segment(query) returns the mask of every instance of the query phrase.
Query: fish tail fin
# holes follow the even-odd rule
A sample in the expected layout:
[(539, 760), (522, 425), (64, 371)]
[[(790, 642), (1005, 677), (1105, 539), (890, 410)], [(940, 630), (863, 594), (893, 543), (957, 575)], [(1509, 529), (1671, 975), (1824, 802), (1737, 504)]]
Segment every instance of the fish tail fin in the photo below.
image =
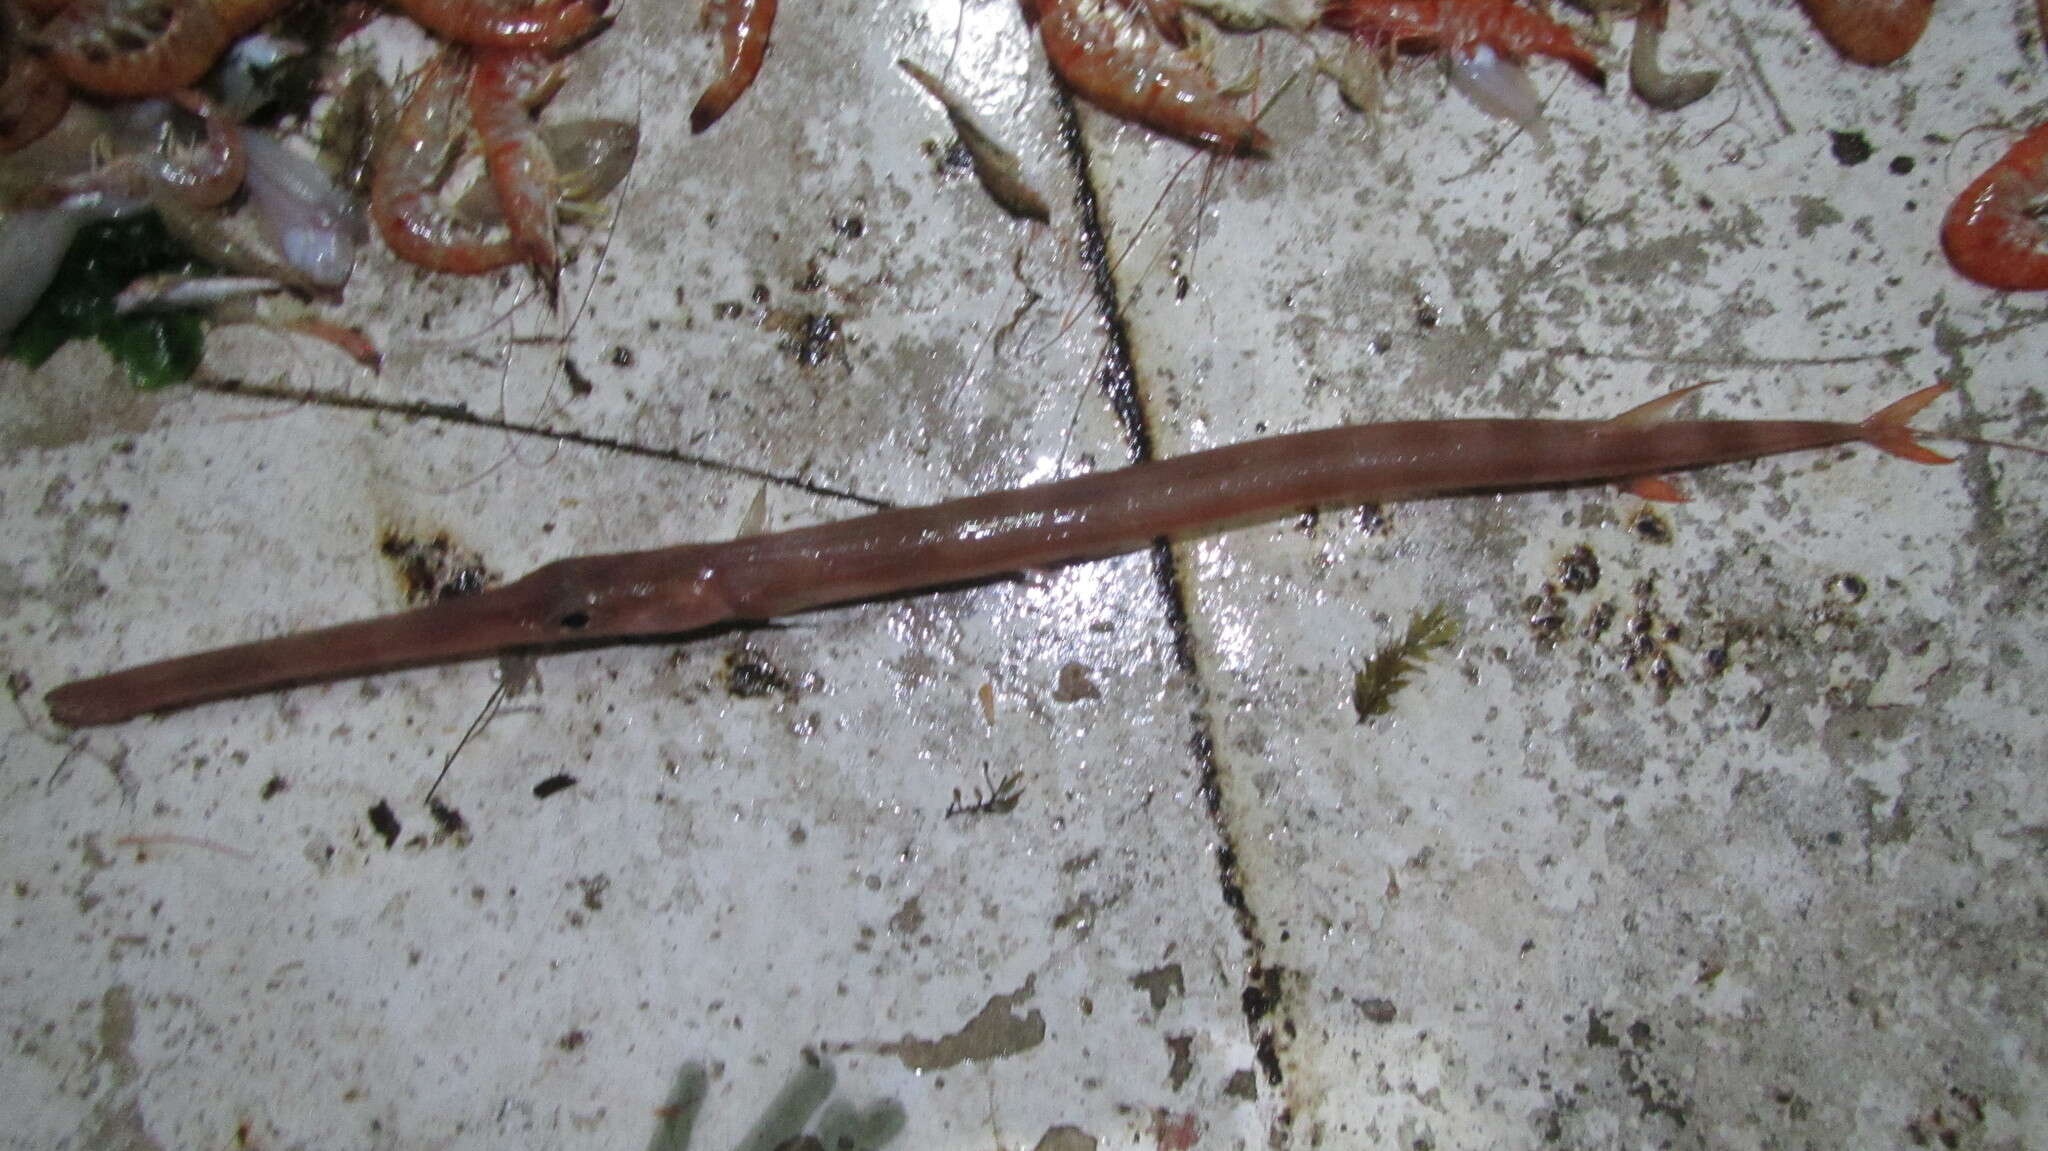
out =
[(1909, 425), (1909, 421), (1935, 400), (1952, 390), (1952, 385), (1942, 382), (1916, 391), (1882, 409), (1861, 423), (1864, 441), (1896, 456), (1918, 463), (1933, 465), (1953, 463), (1953, 457), (1945, 456), (1928, 449), (1916, 438), (1921, 434)]

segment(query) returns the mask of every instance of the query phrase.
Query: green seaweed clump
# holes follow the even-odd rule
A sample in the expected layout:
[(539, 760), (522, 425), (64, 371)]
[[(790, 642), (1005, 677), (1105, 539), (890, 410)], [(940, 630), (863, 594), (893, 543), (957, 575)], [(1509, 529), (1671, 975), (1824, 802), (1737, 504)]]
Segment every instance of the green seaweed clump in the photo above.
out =
[(136, 388), (152, 389), (186, 381), (196, 369), (203, 351), (203, 326), (197, 312), (115, 314), (115, 297), (137, 277), (165, 273), (203, 274), (207, 269), (170, 236), (152, 212), (125, 219), (95, 224), (80, 229), (48, 290), (13, 332), (6, 354), (31, 367), (39, 367), (72, 339), (96, 339), (125, 370)]
[(1360, 723), (1392, 713), (1394, 695), (1406, 686), (1430, 656), (1455, 642), (1461, 629), (1446, 606), (1439, 604), (1412, 617), (1406, 631), (1400, 639), (1381, 648), (1356, 675), (1354, 680), (1353, 703)]

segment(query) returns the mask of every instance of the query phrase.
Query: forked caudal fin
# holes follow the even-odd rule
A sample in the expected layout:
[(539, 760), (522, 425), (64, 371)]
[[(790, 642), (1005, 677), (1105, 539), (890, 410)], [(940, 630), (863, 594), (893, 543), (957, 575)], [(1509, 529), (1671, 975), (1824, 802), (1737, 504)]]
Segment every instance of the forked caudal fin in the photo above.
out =
[[(1953, 389), (1945, 382), (1916, 391), (1877, 412), (1859, 425), (1862, 440), (1891, 454), (1915, 462), (1932, 465), (1952, 463), (1954, 458), (1931, 451), (1920, 442), (1920, 436), (1987, 444), (1993, 442), (1915, 430), (1909, 422), (1935, 400)], [(1604, 426), (1616, 429), (1639, 429), (1666, 421), (1693, 393), (1708, 385), (1704, 383), (1680, 388), (1609, 419)], [(1660, 502), (1685, 502), (1687, 497), (1672, 481), (1660, 476), (1636, 476), (1624, 482), (1622, 489), (1642, 498)]]
[(1919, 433), (1909, 426), (1909, 421), (1931, 403), (1952, 390), (1952, 385), (1943, 382), (1918, 390), (1884, 408), (1861, 423), (1864, 441), (1893, 455), (1915, 462), (1931, 465), (1953, 463), (1953, 457), (1941, 455), (1925, 447), (1916, 437)]

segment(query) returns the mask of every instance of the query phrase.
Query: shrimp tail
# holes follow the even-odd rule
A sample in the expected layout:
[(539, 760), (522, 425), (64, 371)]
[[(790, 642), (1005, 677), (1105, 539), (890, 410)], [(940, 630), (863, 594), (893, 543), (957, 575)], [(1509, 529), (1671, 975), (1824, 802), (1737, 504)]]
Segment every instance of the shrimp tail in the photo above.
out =
[(559, 84), (560, 73), (547, 68), (545, 61), (533, 55), (488, 52), (480, 54), (469, 91), (472, 124), (485, 145), (486, 165), (514, 244), (535, 272), (552, 305), (558, 302), (560, 257), (556, 240), (560, 178), (553, 159), (533, 122), (527, 106), (542, 104)]
[(1909, 426), (1909, 421), (1934, 401), (1952, 390), (1952, 385), (1942, 382), (1916, 391), (1884, 408), (1861, 423), (1863, 441), (1905, 460), (1930, 465), (1953, 463), (1953, 457), (1945, 456), (1928, 449), (1917, 438), (1921, 433)]
[(767, 54), (778, 5), (776, 0), (713, 0), (706, 8), (706, 18), (721, 22), (722, 72), (702, 93), (690, 116), (691, 134), (701, 134), (722, 118), (755, 81)]
[(1574, 54), (1559, 57), (1572, 71), (1596, 88), (1606, 90), (1608, 74), (1605, 68), (1589, 55)]

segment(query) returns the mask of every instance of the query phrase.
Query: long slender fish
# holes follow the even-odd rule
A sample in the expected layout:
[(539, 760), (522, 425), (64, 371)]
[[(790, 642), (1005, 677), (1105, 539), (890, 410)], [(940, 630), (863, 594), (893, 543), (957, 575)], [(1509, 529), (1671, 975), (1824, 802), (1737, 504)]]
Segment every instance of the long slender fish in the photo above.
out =
[(53, 718), (70, 726), (106, 724), (219, 699), (407, 667), (465, 660), (514, 650), (693, 632), (727, 623), (761, 621), (827, 605), (938, 587), (1131, 552), (1158, 540), (1320, 505), (1623, 480), (1650, 498), (1682, 499), (1662, 474), (1861, 441), (1920, 464), (1951, 462), (1921, 445), (1908, 421), (1949, 388), (1938, 384), (1907, 396), (1860, 423), (1774, 420), (1672, 420), (1668, 412), (1693, 389), (1673, 393), (1610, 420), (1470, 419), (1381, 423), (1282, 435), (1102, 473), (736, 540), (558, 560), (504, 586), (417, 610), (170, 659), (64, 685), (46, 697)]

